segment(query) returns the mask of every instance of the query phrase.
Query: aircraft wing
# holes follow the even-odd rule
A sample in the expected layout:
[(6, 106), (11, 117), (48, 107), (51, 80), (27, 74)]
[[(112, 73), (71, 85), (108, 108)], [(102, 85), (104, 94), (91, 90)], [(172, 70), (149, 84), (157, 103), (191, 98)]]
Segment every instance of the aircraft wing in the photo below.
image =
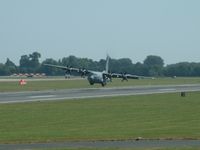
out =
[(75, 68), (66, 66), (62, 66), (49, 64), (43, 64), (46, 66), (58, 68), (66, 71), (66, 73), (70, 74), (74, 72), (79, 73), (80, 73), (81, 76), (84, 76), (92, 72), (92, 71), (84, 69)]
[(78, 71), (80, 69), (76, 68), (72, 68), (67, 66), (62, 66), (49, 64), (43, 64), (46, 66), (58, 68), (64, 70)]
[(129, 79), (139, 79), (143, 77), (135, 75), (129, 74), (125, 74), (121, 73), (123, 74), (115, 73), (113, 73), (111, 74), (112, 78), (116, 78)]
[(111, 76), (113, 78), (122, 78), (122, 82), (123, 80), (134, 79), (156, 79), (154, 77), (150, 77), (142, 76), (135, 75), (123, 73), (119, 74), (120, 73), (112, 73)]

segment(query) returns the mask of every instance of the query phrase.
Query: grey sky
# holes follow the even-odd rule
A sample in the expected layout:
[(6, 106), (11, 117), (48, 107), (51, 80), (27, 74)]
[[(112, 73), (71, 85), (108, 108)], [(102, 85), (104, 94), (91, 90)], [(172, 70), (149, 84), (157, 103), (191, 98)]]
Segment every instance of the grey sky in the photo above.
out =
[(87, 57), (96, 60), (106, 57), (106, 53), (115, 58), (130, 58), (135, 63), (138, 61), (142, 62), (148, 55), (159, 55), (164, 59), (165, 64), (169, 64), (183, 61), (200, 62), (200, 0), (0, 0), (0, 62), (5, 63), (7, 57), (17, 64), (21, 55), (28, 54), (37, 51), (42, 54), (42, 60), (49, 58), (59, 59), (65, 56), (72, 55), (79, 57)]

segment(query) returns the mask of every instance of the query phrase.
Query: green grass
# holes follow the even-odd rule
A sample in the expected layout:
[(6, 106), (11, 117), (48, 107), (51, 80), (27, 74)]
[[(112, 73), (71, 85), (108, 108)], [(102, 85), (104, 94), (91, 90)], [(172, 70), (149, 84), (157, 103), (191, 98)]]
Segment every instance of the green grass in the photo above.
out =
[[(92, 86), (88, 83), (87, 79), (83, 80), (56, 80), (56, 79), (53, 81), (27, 81), (27, 85), (21, 86), (20, 87), (18, 82), (0, 82), (0, 92), (17, 91), (37, 91), (41, 90), (58, 89), (77, 88), (86, 88), (101, 87), (101, 85), (100, 84), (96, 84)], [(158, 78), (153, 80), (151, 79), (131, 80), (131, 79), (127, 82), (121, 82), (121, 80), (119, 79), (114, 79), (112, 83), (108, 83), (107, 87), (125, 86), (142, 85), (158, 85), (177, 84), (199, 84), (200, 82), (200, 78), (178, 78), (174, 79), (170, 78)]]
[(0, 143), (39, 142), (58, 141), (71, 140), (69, 141), (86, 140), (119, 140), (134, 139), (137, 137), (141, 137), (151, 139), (159, 139), (157, 138), (166, 139), (181, 139), (185, 138), (200, 139), (200, 100), (199, 102), (200, 92), (195, 92), (191, 93), (188, 93), (186, 97), (180, 97), (179, 93), (167, 94), (162, 94), (134, 96), (113, 97), (107, 98), (97, 98), (89, 99), (47, 102), (38, 102), (14, 104), (0, 104)]
[(90, 87), (87, 83), (87, 81), (85, 80), (56, 80), (54, 81), (27, 81), (27, 84), (22, 86), (20, 86), (18, 82), (0, 82), (0, 92), (4, 92), (23, 91), (38, 91), (42, 90), (57, 89), (77, 88), (81, 88)]
[(42, 149), (45, 150), (199, 150), (199, 148), (65, 148), (63, 149)]
[[(199, 148), (67, 148), (65, 149), (48, 149), (50, 150), (199, 150)], [(46, 150), (47, 150), (47, 149), (43, 149)]]

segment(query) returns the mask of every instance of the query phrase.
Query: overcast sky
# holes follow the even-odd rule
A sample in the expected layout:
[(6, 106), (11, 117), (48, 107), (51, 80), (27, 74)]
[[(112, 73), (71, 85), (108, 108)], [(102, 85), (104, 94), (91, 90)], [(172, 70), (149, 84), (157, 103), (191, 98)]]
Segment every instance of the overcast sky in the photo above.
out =
[(183, 61), (196, 62), (200, 62), (200, 0), (0, 0), (0, 62), (5, 63), (6, 59), (9, 58), (18, 65), (21, 55), (29, 54), (37, 50), (42, 56), (41, 60), (48, 58), (53, 58), (57, 60), (65, 56), (74, 55), (78, 57), (85, 57), (97, 60), (105, 58), (107, 53), (113, 58), (130, 58), (134, 63), (138, 62), (143, 62), (147, 55), (156, 55), (161, 56), (164, 60), (165, 64), (170, 64)]

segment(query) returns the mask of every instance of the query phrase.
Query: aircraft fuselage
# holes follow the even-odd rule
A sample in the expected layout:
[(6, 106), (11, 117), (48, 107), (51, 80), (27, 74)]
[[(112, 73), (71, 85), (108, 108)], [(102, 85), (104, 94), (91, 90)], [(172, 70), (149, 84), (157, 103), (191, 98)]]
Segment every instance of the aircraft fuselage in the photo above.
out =
[(98, 83), (102, 85), (102, 86), (106, 85), (106, 81), (107, 83), (106, 78), (103, 77), (103, 73), (101, 72), (92, 72), (89, 76), (88, 74), (88, 78), (87, 78), (90, 84), (93, 85), (94, 83)]

